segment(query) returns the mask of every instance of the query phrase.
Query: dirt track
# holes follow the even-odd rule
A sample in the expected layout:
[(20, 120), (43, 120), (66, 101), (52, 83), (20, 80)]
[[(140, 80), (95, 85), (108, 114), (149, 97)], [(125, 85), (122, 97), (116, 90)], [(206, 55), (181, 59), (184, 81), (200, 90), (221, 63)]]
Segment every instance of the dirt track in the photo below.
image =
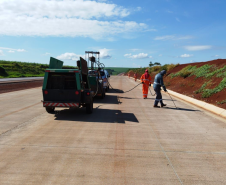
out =
[[(110, 90), (105, 99), (95, 99), (95, 107), (93, 115), (87, 115), (84, 109), (72, 110), (59, 110), (54, 114), (47, 114), (41, 104), (41, 88), (32, 89), (0, 94), (1, 109), (0, 114), (0, 185), (49, 184), (73, 184), (113, 184), (148, 184), (226, 184), (226, 123), (197, 108), (179, 101), (174, 102), (181, 109), (176, 109), (168, 96), (164, 97), (167, 108), (156, 109), (152, 108), (154, 97), (150, 96), (147, 100), (142, 99), (141, 86), (128, 93), (124, 94)], [(111, 85), (117, 89), (126, 91), (137, 84), (127, 77), (111, 77)]]

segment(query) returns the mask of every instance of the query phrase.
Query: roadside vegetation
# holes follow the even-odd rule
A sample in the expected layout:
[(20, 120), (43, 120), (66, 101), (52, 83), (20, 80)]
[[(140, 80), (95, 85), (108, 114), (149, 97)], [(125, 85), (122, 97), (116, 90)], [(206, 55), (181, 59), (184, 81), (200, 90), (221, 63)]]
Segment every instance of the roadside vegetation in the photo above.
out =
[(115, 67), (106, 67), (105, 69), (107, 70), (110, 75), (117, 75), (121, 73), (124, 73), (129, 70), (129, 68), (125, 68)]
[[(154, 64), (153, 66), (152, 62), (150, 62), (149, 67), (139, 68), (131, 68), (126, 71), (127, 75), (130, 71), (131, 72), (139, 74), (143, 74), (147, 68), (150, 74), (152, 73), (156, 74), (163, 70), (167, 70), (167, 71), (171, 70), (180, 64), (166, 64), (162, 66), (161, 65), (160, 63), (154, 63)], [(158, 65), (155, 65), (156, 64)]]
[(133, 68), (128, 70), (125, 75), (131, 74), (129, 75), (133, 77), (133, 73), (137, 73), (138, 79), (144, 73), (147, 68), (152, 77), (152, 79), (158, 73), (163, 70), (167, 70), (167, 75), (164, 80), (166, 87), (172, 90), (204, 101), (209, 102), (215, 105), (217, 105), (223, 108), (226, 108), (226, 94), (225, 96), (226, 88), (226, 59), (220, 59), (216, 60), (205, 62), (185, 64), (179, 65), (181, 64), (170, 64), (162, 65), (158, 63), (154, 63), (150, 62), (148, 67), (142, 68)]
[[(40, 77), (44, 76), (45, 69), (46, 69), (50, 66), (47, 64), (29, 63), (27, 62), (9, 61), (8, 61), (0, 60), (0, 78), (8, 78), (27, 77)], [(72, 66), (63, 66), (63, 68), (67, 68), (74, 69), (76, 68)]]
[[(0, 78), (8, 78), (27, 77), (40, 77), (44, 76), (45, 70), (50, 66), (47, 64), (32, 63), (26, 62), (12, 61), (8, 61), (0, 60)], [(109, 74), (114, 75), (118, 75), (118, 74), (126, 72), (129, 68), (110, 67), (107, 67), (106, 70), (108, 70)], [(63, 69), (75, 69), (78, 67), (68, 66), (63, 66)]]
[[(195, 91), (196, 94), (201, 93), (203, 98), (207, 98), (213, 95), (214, 94), (219, 92), (226, 88), (226, 66), (225, 66), (221, 68), (217, 68), (216, 65), (209, 65), (207, 64), (200, 67), (193, 66), (189, 65), (178, 72), (176, 73), (172, 73), (170, 74), (171, 78), (177, 77), (179, 76), (185, 78), (192, 76), (195, 76), (195, 78), (203, 78), (207, 81), (201, 86), (201, 88)], [(205, 88), (207, 87), (207, 86), (211, 81), (210, 79), (214, 77), (221, 78), (222, 78), (222, 80), (218, 85), (218, 86), (212, 89)]]

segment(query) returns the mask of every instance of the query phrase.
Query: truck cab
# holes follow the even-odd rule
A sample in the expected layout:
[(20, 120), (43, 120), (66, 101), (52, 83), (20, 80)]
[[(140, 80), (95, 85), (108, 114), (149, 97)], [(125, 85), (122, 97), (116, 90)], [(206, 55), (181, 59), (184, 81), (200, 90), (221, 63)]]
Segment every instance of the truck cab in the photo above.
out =
[(44, 79), (42, 90), (43, 94), (43, 105), (48, 113), (53, 113), (56, 107), (72, 108), (79, 107), (86, 107), (86, 112), (90, 114), (93, 112), (93, 92), (90, 87), (88, 79), (88, 72), (87, 63), (84, 59), (80, 57), (80, 59), (77, 63), (78, 69), (62, 69), (63, 62), (57, 59), (51, 57), (50, 62), (49, 69), (46, 69)]

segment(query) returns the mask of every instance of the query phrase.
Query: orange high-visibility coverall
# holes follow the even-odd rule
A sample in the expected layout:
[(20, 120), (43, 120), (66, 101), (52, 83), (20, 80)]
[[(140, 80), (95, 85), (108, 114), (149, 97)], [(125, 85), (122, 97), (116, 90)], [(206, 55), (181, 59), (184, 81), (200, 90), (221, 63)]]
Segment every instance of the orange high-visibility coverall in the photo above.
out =
[(135, 72), (134, 76), (135, 82), (137, 78), (137, 74)]
[(142, 83), (143, 82), (145, 83), (142, 85), (143, 97), (143, 98), (147, 98), (149, 86), (150, 83), (151, 85), (151, 78), (150, 74), (148, 79), (145, 79), (145, 74), (143, 74), (140, 79)]
[(130, 74), (128, 74), (129, 79), (130, 78)]

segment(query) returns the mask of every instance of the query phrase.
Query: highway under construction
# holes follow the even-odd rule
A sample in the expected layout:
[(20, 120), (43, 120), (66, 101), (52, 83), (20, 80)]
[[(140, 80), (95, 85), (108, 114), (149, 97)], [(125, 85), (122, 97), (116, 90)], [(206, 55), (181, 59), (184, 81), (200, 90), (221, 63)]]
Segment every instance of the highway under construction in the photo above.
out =
[(168, 94), (162, 94), (167, 107), (157, 109), (153, 108), (155, 97), (150, 94), (147, 99), (143, 99), (141, 85), (130, 91), (123, 93), (137, 85), (137, 83), (125, 76), (111, 76), (111, 86), (115, 88), (108, 91), (104, 99), (94, 98), (93, 114), (87, 114), (82, 108), (72, 109), (57, 108), (55, 114), (48, 114), (43, 107), (42, 100), (42, 91), (41, 87), (0, 94), (0, 185), (50, 184), (54, 185), (61, 184), (73, 185), (77, 184), (108, 185), (140, 184), (144, 185), (157, 184), (226, 184), (226, 120), (195, 106), (175, 98), (174, 103)]

